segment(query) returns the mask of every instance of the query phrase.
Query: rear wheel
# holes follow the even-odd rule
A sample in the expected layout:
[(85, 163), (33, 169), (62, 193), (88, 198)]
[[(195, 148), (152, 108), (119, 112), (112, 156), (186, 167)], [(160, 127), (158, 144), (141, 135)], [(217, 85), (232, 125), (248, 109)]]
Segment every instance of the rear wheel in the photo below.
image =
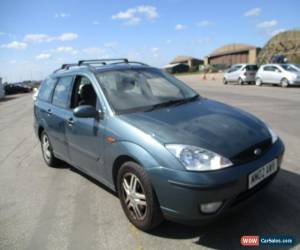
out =
[(285, 88), (289, 86), (289, 81), (285, 78), (284, 77), (281, 81), (281, 87)]
[(244, 83), (242, 79), (240, 77), (238, 80), (238, 84), (241, 85), (245, 84)]
[(256, 81), (255, 82), (256, 86), (261, 86), (262, 84), (262, 80), (260, 78), (256, 78)]
[(54, 156), (52, 147), (48, 136), (44, 130), (41, 134), (41, 138), (40, 139), (41, 143), (41, 147), (44, 160), (48, 166), (53, 167), (55, 167), (59, 160)]
[(141, 166), (134, 162), (125, 162), (121, 167), (118, 173), (117, 183), (118, 193), (123, 210), (130, 221), (133, 224), (138, 228), (144, 231), (148, 231), (154, 228), (160, 224), (163, 219), (159, 204), (150, 182), (148, 175), (145, 171)]

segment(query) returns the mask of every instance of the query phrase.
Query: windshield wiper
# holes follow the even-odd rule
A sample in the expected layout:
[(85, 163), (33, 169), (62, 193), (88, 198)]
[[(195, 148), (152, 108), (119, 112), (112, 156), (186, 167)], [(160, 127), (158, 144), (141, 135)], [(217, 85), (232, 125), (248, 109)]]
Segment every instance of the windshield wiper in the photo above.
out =
[(148, 112), (156, 109), (159, 108), (171, 106), (176, 106), (189, 102), (196, 100), (199, 96), (198, 94), (197, 94), (193, 96), (188, 98), (180, 99), (170, 100), (166, 102), (156, 104), (152, 105), (149, 109), (145, 110), (145, 112)]
[(196, 95), (195, 95), (191, 97), (186, 98), (179, 100), (175, 103), (174, 102), (174, 106), (176, 106), (186, 103), (191, 102), (197, 99), (199, 96), (197, 93)]

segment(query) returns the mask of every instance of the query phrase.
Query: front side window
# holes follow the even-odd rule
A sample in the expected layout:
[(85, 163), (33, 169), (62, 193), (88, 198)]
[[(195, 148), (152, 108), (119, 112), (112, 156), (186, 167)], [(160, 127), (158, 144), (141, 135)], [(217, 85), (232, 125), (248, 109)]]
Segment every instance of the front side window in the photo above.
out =
[(71, 102), (71, 108), (73, 109), (81, 105), (90, 105), (96, 108), (99, 108), (99, 104), (97, 96), (93, 86), (90, 80), (85, 76), (77, 75), (75, 79), (75, 83), (73, 87)]
[(51, 97), (52, 92), (55, 86), (57, 79), (53, 78), (46, 78), (42, 83), (39, 89), (38, 95), (38, 99), (40, 100), (49, 102)]
[(63, 77), (59, 78), (58, 82), (55, 88), (52, 101), (53, 104), (59, 107), (66, 108), (68, 108), (69, 99), (71, 88), (73, 76), (67, 76), (67, 77)]
[(280, 73), (281, 71), (278, 67), (274, 66), (272, 67), (272, 71)]
[(242, 68), (242, 65), (234, 65), (236, 66), (232, 66), (232, 67), (229, 71), (228, 73), (231, 73), (236, 71)]
[(131, 112), (148, 109), (163, 104), (181, 101), (198, 96), (198, 94), (186, 85), (175, 78), (167, 74), (155, 69), (132, 69), (124, 70), (100, 72), (96, 75), (106, 96), (112, 107), (117, 113)]

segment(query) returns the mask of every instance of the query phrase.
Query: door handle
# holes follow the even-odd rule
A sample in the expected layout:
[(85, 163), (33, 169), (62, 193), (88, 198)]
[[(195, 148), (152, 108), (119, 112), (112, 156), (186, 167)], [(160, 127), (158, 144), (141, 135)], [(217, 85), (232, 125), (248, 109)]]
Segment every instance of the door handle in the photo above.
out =
[(73, 126), (74, 122), (74, 120), (71, 116), (71, 118), (69, 118), (67, 122), (68, 122), (68, 124), (70, 127)]
[(47, 109), (47, 114), (50, 116), (52, 113), (51, 109), (49, 109), (51, 108)]

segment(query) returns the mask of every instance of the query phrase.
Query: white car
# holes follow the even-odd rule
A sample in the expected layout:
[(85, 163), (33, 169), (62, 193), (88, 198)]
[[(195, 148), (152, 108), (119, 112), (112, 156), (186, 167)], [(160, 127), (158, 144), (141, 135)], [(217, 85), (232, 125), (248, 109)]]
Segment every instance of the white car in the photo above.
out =
[(34, 91), (33, 97), (32, 95), (33, 101), (36, 101), (38, 94), (39, 89), (38, 88), (34, 88), (33, 92)]
[(255, 76), (258, 69), (257, 65), (253, 64), (235, 64), (225, 73), (223, 79), (223, 83), (226, 84), (230, 82), (235, 82), (239, 84), (239, 85), (243, 85), (245, 83), (249, 84), (250, 83), (255, 82)]
[(292, 64), (265, 64), (267, 65), (262, 65), (259, 69), (256, 75), (256, 81), (255, 81), (257, 86), (261, 86), (263, 84), (273, 84), (280, 85), (283, 87), (287, 87), (290, 85), (300, 85), (300, 72), (297, 68), (297, 67)]

